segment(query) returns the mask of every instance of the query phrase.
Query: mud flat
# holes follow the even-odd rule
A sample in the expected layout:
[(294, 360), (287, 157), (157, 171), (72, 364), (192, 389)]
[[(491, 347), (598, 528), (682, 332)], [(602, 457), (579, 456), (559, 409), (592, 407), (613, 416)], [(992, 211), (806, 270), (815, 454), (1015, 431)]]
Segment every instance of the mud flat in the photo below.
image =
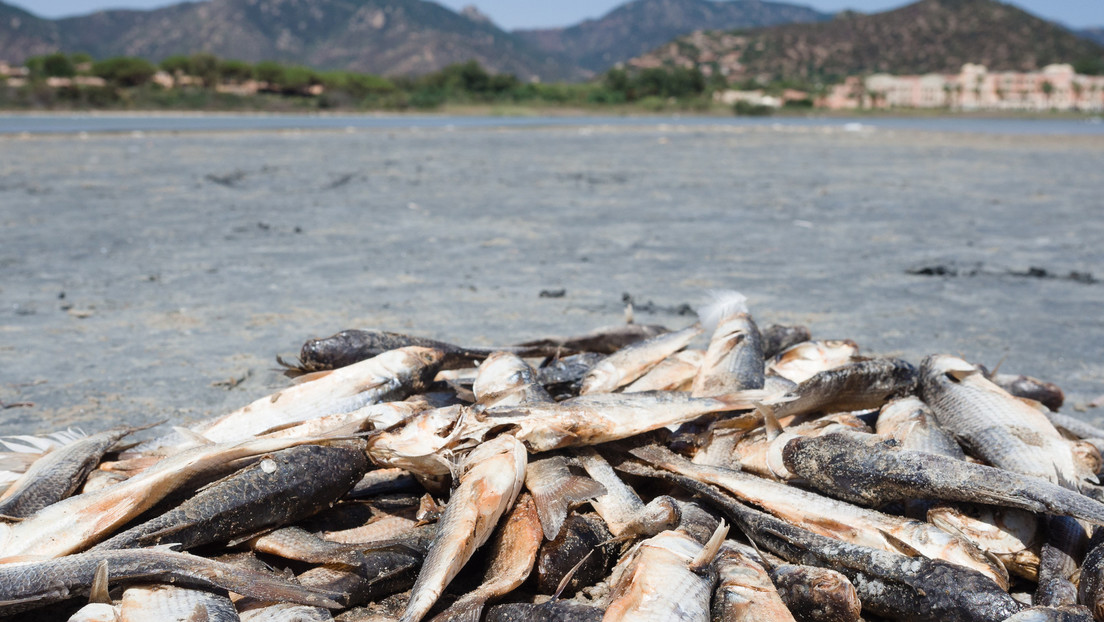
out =
[(1104, 412), (1083, 406), (1104, 392), (1104, 220), (1101, 216), (1104, 138), (979, 135), (818, 128), (590, 127), (210, 133), (17, 137), (0, 138), (0, 403), (0, 434), (43, 432), (74, 425), (93, 432), (117, 422), (187, 422), (231, 410), (286, 384), (273, 358), (295, 354), (304, 339), (355, 326), (388, 329), (477, 345), (577, 332), (622, 321), (626, 293), (636, 302), (636, 321), (678, 327), (692, 320), (678, 312), (716, 287), (744, 291), (759, 322), (805, 323), (817, 337), (851, 337), (868, 352), (909, 357), (940, 351), (1056, 382), (1067, 392), (1067, 412), (1098, 421)]

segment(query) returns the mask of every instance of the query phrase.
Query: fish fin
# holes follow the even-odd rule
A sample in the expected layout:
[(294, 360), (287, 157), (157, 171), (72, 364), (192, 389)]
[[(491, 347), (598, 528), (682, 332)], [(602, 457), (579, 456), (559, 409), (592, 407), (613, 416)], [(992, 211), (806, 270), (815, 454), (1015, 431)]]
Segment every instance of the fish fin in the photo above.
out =
[(249, 533), (248, 535), (245, 535), (229, 540), (226, 545), (228, 547), (234, 547), (249, 541), (250, 540), (264, 536), (276, 530), (276, 527), (272, 527)]
[(0, 521), (3, 521), (15, 523), (23, 521), (27, 517), (19, 517), (0, 514)]
[(606, 488), (600, 483), (588, 477), (572, 475), (557, 482), (553, 488), (539, 493), (530, 489), (535, 503), (546, 540), (554, 540), (561, 528), (571, 507), (607, 493)]
[[(772, 398), (772, 393), (762, 389), (748, 389), (701, 399), (710, 399), (722, 402), (723, 408), (718, 408), (717, 411), (732, 410), (753, 410), (759, 404), (768, 399)], [(751, 427), (759, 424), (761, 420), (760, 415), (753, 413), (747, 413), (732, 418), (741, 419)]]
[(652, 445), (646, 445), (630, 449), (628, 453), (648, 463), (666, 468), (673, 466), (679, 466), (688, 462), (685, 458), (678, 454), (663, 446), (654, 444)]
[(879, 528), (877, 530), (886, 540), (898, 552), (909, 557), (926, 557), (918, 550), (909, 544), (897, 537)]
[(756, 405), (756, 411), (762, 416), (764, 424), (767, 441), (772, 441), (782, 433), (782, 426), (775, 415), (772, 406), (765, 404)]
[(177, 426), (173, 426), (173, 430), (198, 446), (212, 445), (214, 442), (197, 432), (188, 428)]
[(712, 334), (720, 323), (725, 319), (733, 315), (741, 313), (748, 313), (747, 300), (746, 296), (734, 290), (713, 290), (706, 293), (710, 300), (696, 310), (701, 324), (707, 333)]
[(333, 373), (336, 370), (321, 370), (302, 374), (292, 378), (292, 382), (294, 385), (298, 385), (323, 378)]
[(108, 560), (104, 559), (97, 565), (91, 586), (89, 598), (89, 603), (95, 603), (112, 604), (109, 592), (109, 577)]
[(699, 574), (709, 568), (720, 549), (729, 531), (729, 526), (722, 520), (710, 538), (689, 566), (689, 571)]
[(558, 599), (576, 573), (581, 567), (590, 557), (595, 552), (593, 547), (587, 554), (566, 573), (557, 586), (555, 591), (550, 600), (554, 601)]

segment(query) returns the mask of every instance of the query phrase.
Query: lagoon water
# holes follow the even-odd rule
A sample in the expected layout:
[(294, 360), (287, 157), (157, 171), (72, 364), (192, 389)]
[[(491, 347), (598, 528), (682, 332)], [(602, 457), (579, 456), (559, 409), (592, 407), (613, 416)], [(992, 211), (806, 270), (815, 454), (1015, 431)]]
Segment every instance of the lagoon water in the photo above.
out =
[(828, 128), (900, 130), (1015, 135), (1104, 135), (1104, 121), (1099, 116), (1080, 119), (1007, 119), (936, 117), (915, 118), (872, 117), (852, 118), (828, 117), (710, 117), (688, 116), (510, 116), (402, 115), (373, 114), (365, 115), (255, 114), (191, 114), (183, 113), (131, 114), (100, 113), (96, 114), (0, 114), (0, 134), (20, 134), (219, 131), (399, 129), (524, 128), (588, 126), (647, 127), (670, 126), (695, 126)]

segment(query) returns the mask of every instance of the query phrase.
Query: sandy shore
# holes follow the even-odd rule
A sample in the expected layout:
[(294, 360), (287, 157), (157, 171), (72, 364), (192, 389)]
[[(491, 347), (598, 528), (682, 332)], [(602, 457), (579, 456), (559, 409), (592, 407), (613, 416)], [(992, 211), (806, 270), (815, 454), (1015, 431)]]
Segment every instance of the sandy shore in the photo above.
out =
[[(692, 320), (677, 309), (701, 301), (707, 289), (730, 288), (746, 292), (759, 323), (805, 323), (817, 337), (852, 337), (871, 353), (902, 355), (917, 363), (925, 353), (945, 352), (1056, 382), (1068, 392), (1066, 412), (1100, 420), (1100, 409), (1073, 410), (1104, 393), (1104, 225), (1100, 171), (1104, 169), (1104, 139), (889, 132), (846, 132), (821, 128), (589, 128), (216, 133), (17, 137), (0, 140), (0, 397), (0, 434), (45, 432), (72, 425), (94, 432), (119, 422), (192, 421), (231, 410), (286, 384), (273, 359), (296, 354), (303, 340), (351, 327), (383, 328), (482, 346), (585, 330), (622, 321), (625, 293), (637, 301), (636, 321), (679, 327)], [(958, 276), (909, 274), (925, 266), (949, 266)], [(561, 290), (562, 298), (540, 297), (541, 290)]]

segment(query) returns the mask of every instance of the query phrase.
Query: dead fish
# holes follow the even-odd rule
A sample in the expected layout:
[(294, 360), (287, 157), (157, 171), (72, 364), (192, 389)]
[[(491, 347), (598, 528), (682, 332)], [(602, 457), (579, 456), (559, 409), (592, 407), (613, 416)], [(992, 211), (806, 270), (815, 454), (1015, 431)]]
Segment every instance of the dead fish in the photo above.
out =
[(443, 476), (451, 473), (450, 463), (441, 453), (459, 432), (458, 426), (467, 411), (461, 406), (452, 406), (420, 412), (404, 422), (369, 436), (367, 452), (370, 459), (380, 467), (401, 468), (417, 476)]
[(1005, 622), (1088, 622), (1094, 619), (1084, 607), (1033, 607), (1022, 611), (1006, 619)]
[(807, 327), (799, 325), (792, 326), (773, 324), (760, 331), (763, 343), (763, 357), (769, 360), (784, 350), (811, 339), (811, 333)]
[(551, 600), (540, 604), (520, 603), (502, 604), (489, 608), (486, 618), (486, 622), (601, 622), (604, 613), (602, 609), (592, 606), (567, 600)]
[(907, 556), (850, 544), (815, 534), (737, 502), (715, 487), (668, 471), (660, 471), (637, 463), (625, 462), (619, 468), (631, 473), (669, 480), (688, 490), (699, 494), (716, 507), (761, 548), (766, 549), (793, 563), (829, 567), (844, 573), (856, 588), (864, 610), (878, 616), (927, 622), (1000, 622), (1023, 608), (992, 580), (978, 572), (939, 560)]
[(1099, 427), (1081, 419), (1055, 412), (1049, 412), (1045, 414), (1050, 422), (1060, 431), (1079, 439), (1104, 439), (1104, 428)]
[(767, 371), (778, 375), (798, 384), (807, 380), (818, 373), (861, 360), (858, 355), (859, 347), (855, 342), (848, 340), (828, 340), (824, 341), (807, 341), (798, 343), (780, 352), (771, 359), (767, 366)]
[(453, 492), (439, 523), (438, 531), (412, 590), (411, 597), (401, 622), (416, 622), (424, 617), (448, 584), (468, 561), (473, 553), (489, 539), (499, 519), (513, 503), (521, 489), (524, 479), (527, 456), (524, 446), (513, 436), (504, 435), (478, 445), (466, 458), (459, 477), (459, 484)]
[(329, 564), (314, 567), (298, 575), (297, 579), (304, 587), (342, 595), (337, 600), (345, 607), (356, 607), (408, 589), (413, 585), (425, 558), (425, 550), (416, 550), (404, 546), (372, 551), (372, 555), (365, 555), (359, 565)]
[(1064, 401), (1064, 393), (1057, 385), (1024, 375), (1000, 374), (995, 373), (989, 376), (990, 380), (1013, 396), (1030, 399), (1041, 403), (1052, 411), (1057, 411), (1062, 405)]
[(806, 480), (807, 484), (832, 496), (863, 505), (878, 507), (890, 502), (920, 498), (985, 503), (1079, 518), (1098, 524), (1104, 524), (1104, 505), (1089, 498), (1041, 479), (938, 455), (898, 449), (879, 437), (871, 435), (833, 433), (821, 436), (791, 438), (781, 450), (786, 469)]
[(959, 358), (945, 355), (933, 355), (925, 358), (921, 367), (920, 397), (932, 408), (940, 425), (968, 445), (974, 454), (996, 467), (1040, 478), (1075, 489), (1079, 480), (1078, 471), (1069, 446), (1041, 411), (1025, 404), (988, 380), (977, 367)]
[(249, 541), (248, 545), (254, 552), (279, 556), (283, 558), (317, 564), (338, 563), (357, 565), (363, 561), (355, 545), (343, 544), (327, 541), (299, 527), (291, 526), (277, 529)]
[(334, 618), (328, 610), (320, 608), (286, 603), (279, 603), (246, 609), (240, 612), (240, 622), (332, 622)]
[[(250, 404), (220, 417), (191, 427), (192, 431), (211, 441), (220, 442), (246, 439), (272, 428), (333, 414), (350, 412), (371, 404), (401, 399), (414, 392), (424, 390), (432, 381), (444, 359), (444, 353), (435, 349), (412, 346), (382, 353), (378, 356), (335, 371), (320, 379), (290, 387), (256, 400)], [(161, 439), (160, 443), (173, 443), (173, 439)], [(156, 444), (147, 444), (139, 449), (148, 449)]]
[(681, 517), (679, 506), (674, 499), (665, 495), (658, 496), (646, 505), (632, 489), (624, 483), (605, 459), (595, 449), (587, 447), (575, 450), (574, 454), (590, 477), (604, 487), (605, 493), (593, 499), (590, 503), (606, 523), (614, 536), (653, 536), (663, 531), (673, 529), (679, 524)]
[(532, 458), (526, 468), (525, 485), (532, 495), (543, 529), (545, 538), (551, 540), (555, 538), (572, 507), (593, 498), (606, 493), (605, 487), (591, 478), (572, 475), (568, 467), (568, 461), (564, 456), (552, 455)]
[(1104, 529), (1096, 528), (1088, 547), (1088, 551), (1081, 566), (1078, 588), (1078, 603), (1088, 607), (1094, 619), (1098, 620), (1104, 620)]
[(538, 381), (537, 374), (524, 360), (513, 354), (502, 352), (496, 352), (489, 355), (480, 366), (473, 388), (477, 403), (486, 407), (516, 405), (526, 403), (553, 402), (552, 398)]
[(845, 575), (835, 570), (814, 566), (795, 564), (779, 564), (770, 570), (770, 577), (783, 601), (799, 622), (859, 622), (862, 607), (859, 596), (853, 584)]
[(555, 399), (562, 399), (577, 395), (583, 378), (591, 368), (606, 356), (595, 352), (585, 352), (579, 354), (563, 357), (557, 357), (545, 360), (537, 370), (538, 380)]
[(341, 498), (368, 470), (368, 462), (360, 444), (342, 441), (328, 446), (304, 445), (272, 453), (254, 464), (209, 486), (174, 509), (119, 534), (95, 546), (94, 550), (141, 547), (171, 542), (187, 549), (214, 542), (226, 541), (237, 536), (254, 534), (258, 531), (291, 523), (314, 514)]
[(751, 503), (796, 526), (818, 534), (854, 544), (892, 552), (901, 552), (901, 543), (929, 558), (940, 559), (972, 569), (987, 576), (1005, 590), (1008, 586), (1008, 575), (1003, 566), (965, 539), (945, 532), (928, 523), (882, 513), (826, 497), (801, 489), (728, 469), (695, 464), (659, 446), (645, 446), (630, 450), (631, 455), (671, 471), (720, 487), (745, 502)]
[(225, 593), (217, 593), (200, 589), (191, 589), (169, 585), (140, 585), (128, 587), (123, 593), (119, 608), (121, 622), (140, 622), (156, 620), (166, 622), (193, 622), (197, 620), (206, 620), (212, 622), (235, 622), (240, 619), (234, 605)]
[(847, 364), (825, 371), (819, 372), (801, 383), (790, 392), (764, 401), (762, 406), (769, 407), (777, 419), (820, 411), (838, 412), (880, 408), (888, 399), (910, 394), (916, 385), (917, 371), (911, 364), (900, 359), (873, 359)]
[(564, 586), (563, 593), (569, 596), (606, 578), (620, 554), (620, 545), (613, 541), (613, 535), (600, 517), (592, 513), (580, 514), (573, 513), (567, 519), (556, 537), (541, 546), (536, 565), (537, 591), (543, 594), (554, 594), (569, 573), (574, 573)]
[(467, 438), (479, 438), (489, 430), (514, 428), (513, 434), (533, 452), (541, 452), (570, 446), (591, 445), (612, 441), (671, 425), (682, 423), (713, 412), (750, 409), (765, 396), (761, 391), (753, 390), (706, 398), (692, 398), (683, 393), (658, 392), (623, 394), (601, 394), (582, 396), (553, 404), (540, 404), (488, 409), (469, 420), (469, 427), (461, 435)]
[(89, 603), (76, 612), (68, 618), (68, 622), (121, 622), (119, 609), (115, 605), (104, 603)]
[(622, 392), (631, 393), (653, 391), (682, 391), (689, 390), (705, 356), (704, 350), (683, 350), (669, 356), (648, 371), (642, 376), (625, 387)]
[(583, 352), (610, 354), (634, 343), (668, 332), (665, 327), (656, 325), (625, 324), (615, 326), (600, 328), (582, 335), (541, 339), (518, 343), (515, 347), (528, 349), (532, 352), (539, 351), (543, 354), (527, 354), (522, 356), (558, 356)]
[(757, 553), (748, 547), (727, 539), (720, 550), (714, 563), (718, 576), (718, 585), (714, 594), (711, 618), (713, 622), (794, 622), (794, 616), (783, 601), (768, 572), (764, 567)]
[(608, 393), (631, 383), (666, 358), (687, 346), (702, 330), (699, 323), (678, 331), (665, 333), (629, 345), (608, 356), (594, 365), (583, 378), (580, 390), (581, 395), (596, 393)]
[(896, 440), (901, 448), (945, 455), (953, 458), (965, 460), (966, 456), (961, 447), (953, 437), (939, 426), (930, 408), (915, 396), (907, 396), (890, 401), (881, 408), (876, 424), (875, 431), (879, 435)]
[(98, 492), (71, 497), (46, 507), (20, 522), (10, 525), (0, 523), (0, 558), (29, 554), (46, 557), (57, 557), (81, 550), (93, 544), (154, 505), (193, 477), (230, 462), (305, 444), (325, 442), (321, 439), (301, 438), (297, 439), (260, 439), (238, 443), (204, 445), (184, 451), (165, 459), (134, 477)]
[(637, 622), (666, 622), (674, 620), (689, 622), (707, 622), (710, 618), (710, 602), (717, 576), (711, 565), (728, 531), (728, 527), (722, 523), (708, 543), (704, 546), (685, 533), (675, 530), (665, 531), (639, 543), (619, 562), (610, 579), (611, 599), (603, 618), (604, 622), (626, 621)]
[(0, 495), (0, 515), (24, 518), (45, 507), (70, 496), (83, 482), (85, 478), (97, 465), (106, 451), (127, 435), (143, 428), (122, 427), (75, 439), (45, 453), (28, 468), (26, 472)]
[(81, 595), (90, 588), (97, 566), (107, 560), (112, 581), (157, 580), (198, 587), (224, 589), (255, 598), (291, 602), (329, 608), (340, 608), (331, 593), (293, 584), (271, 573), (249, 571), (192, 555), (161, 550), (137, 549), (101, 551), (76, 554), (57, 559), (24, 562), (12, 561), (0, 564), (0, 614), (8, 615)]
[(691, 394), (696, 397), (725, 394), (748, 389), (762, 389), (764, 385), (764, 359), (762, 339), (758, 329), (747, 308), (746, 297), (739, 292), (714, 292), (712, 302), (699, 311), (703, 326), (712, 333), (710, 343), (691, 389)]
[(504, 520), (489, 554), (491, 561), (481, 586), (462, 596), (446, 610), (434, 618), (434, 622), (446, 622), (452, 620), (467, 622), (478, 622), (486, 602), (504, 595), (521, 585), (529, 575), (534, 565), (543, 537), (541, 525), (532, 496), (522, 493), (514, 508)]
[(1011, 574), (1037, 581), (1042, 541), (1039, 518), (1035, 513), (1019, 509), (968, 503), (941, 505), (930, 508), (927, 513), (927, 520), (945, 531), (962, 536), (999, 560)]
[(1038, 585), (1032, 604), (1047, 607), (1059, 607), (1077, 604), (1077, 587), (1070, 581), (1080, 565), (1088, 538), (1085, 528), (1077, 521), (1071, 518), (1062, 516), (1049, 516), (1044, 518), (1045, 530), (1045, 540), (1041, 551), (1038, 575)]

